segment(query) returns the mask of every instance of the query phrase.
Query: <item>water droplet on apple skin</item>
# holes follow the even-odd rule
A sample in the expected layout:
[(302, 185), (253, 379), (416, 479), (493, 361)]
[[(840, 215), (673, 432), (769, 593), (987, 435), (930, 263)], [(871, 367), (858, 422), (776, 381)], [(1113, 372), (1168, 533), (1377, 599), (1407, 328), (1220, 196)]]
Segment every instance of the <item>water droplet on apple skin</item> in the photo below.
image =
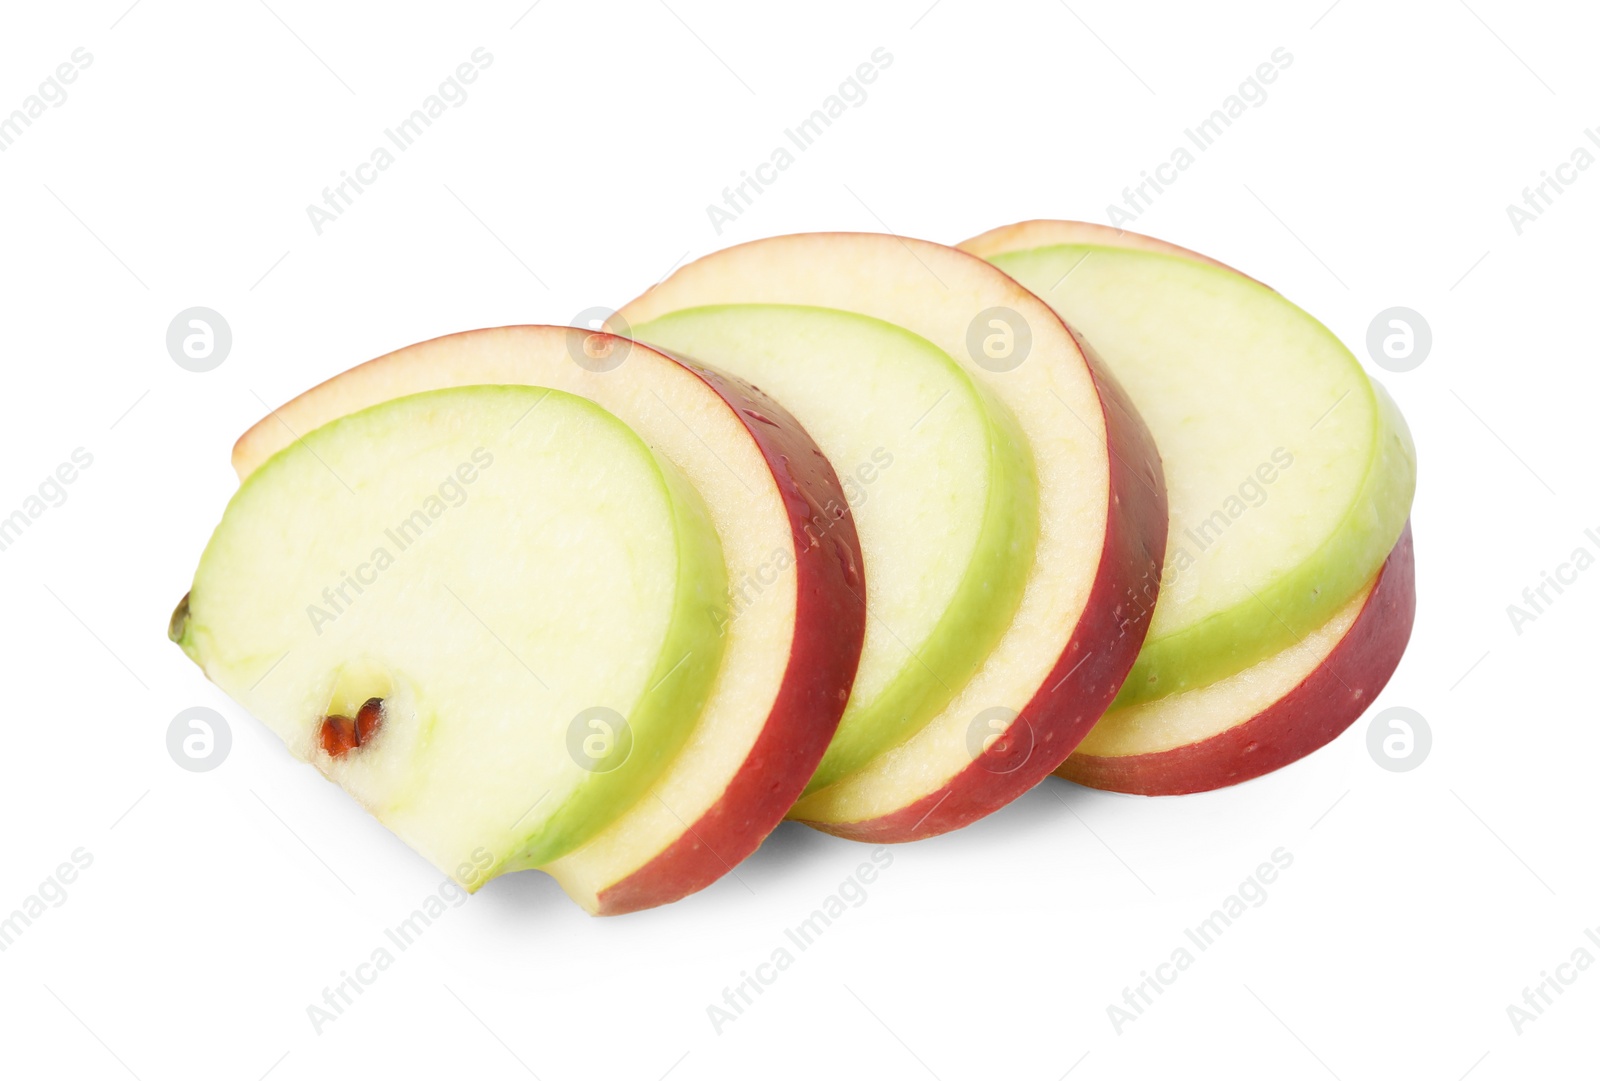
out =
[(845, 582), (853, 593), (859, 592), (862, 586), (861, 575), (853, 552), (848, 544), (836, 537), (834, 541), (835, 550)]

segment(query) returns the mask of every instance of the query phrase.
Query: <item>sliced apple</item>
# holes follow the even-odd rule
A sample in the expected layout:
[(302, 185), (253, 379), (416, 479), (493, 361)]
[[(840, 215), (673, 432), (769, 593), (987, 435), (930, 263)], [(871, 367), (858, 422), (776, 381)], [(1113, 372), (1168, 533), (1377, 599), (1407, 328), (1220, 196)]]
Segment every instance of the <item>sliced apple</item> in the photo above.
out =
[(803, 430), (775, 401), (733, 378), (693, 370), (649, 348), (608, 335), (551, 327), (510, 327), (446, 336), (379, 357), (306, 392), (258, 423), (234, 447), (234, 466), (243, 479), (306, 432), (376, 403), (427, 390), (481, 384), (545, 386), (590, 399), (632, 428), (654, 452), (681, 471), (698, 491), (720, 541), (729, 584), (728, 617), (721, 628), (723, 659), (704, 708), (678, 755), (636, 804), (580, 847), (545, 867), (574, 899), (596, 914), (620, 913), (676, 900), (713, 882), (757, 847), (799, 795), (833, 734), (853, 679), (864, 631), (860, 550), (839, 479)]
[(1152, 238), (1083, 223), (1041, 221), (1005, 227), (963, 243), (1033, 290), (1084, 335), (1125, 388), (1153, 433), (1166, 472), (1171, 526), (1160, 595), (1145, 646), (1117, 702), (1119, 707), (1205, 686), (1287, 648), (1324, 624), (1370, 581), (1400, 536), (1415, 489), (1415, 454), (1407, 427), (1389, 398), (1330, 331), (1277, 293), (1221, 264)]
[(1211, 790), (1254, 778), (1298, 760), (1342, 733), (1372, 702), (1394, 672), (1409, 639), (1415, 608), (1413, 545), (1409, 525), (1377, 576), (1323, 625), (1286, 650), (1222, 681), (1157, 700), (1110, 710), (1057, 772), (1060, 776), (1091, 787), (1144, 795), (1168, 795)]
[[(1037, 483), (1027, 441), (1008, 410), (958, 363), (924, 338), (877, 319), (832, 308), (738, 303), (680, 310), (631, 328), (639, 340), (713, 364), (765, 389), (796, 416), (845, 478), (859, 521), (870, 536), (865, 596), (870, 614), (860, 666), (838, 731), (806, 790), (811, 793), (835, 783), (900, 742), (938, 713), (981, 664), (1017, 611), (1038, 536)], [(871, 560), (870, 551), (893, 552), (894, 558)]]
[(824, 769), (790, 816), (839, 835), (878, 841), (910, 840), (954, 829), (1002, 806), (1046, 776), (1078, 742), (1113, 697), (1142, 641), (1154, 595), (1165, 535), (1164, 486), (1149, 436), (1114, 382), (1098, 371), (1057, 315), (1010, 279), (979, 260), (939, 245), (887, 235), (838, 233), (779, 237), (730, 248), (685, 267), (621, 310), (616, 326), (758, 385), (788, 407), (844, 475), (858, 481), (854, 512), (863, 547), (869, 627), (860, 676)]
[(1158, 238), (1096, 223), (1065, 220), (1037, 219), (1000, 227), (965, 242), (959, 247), (982, 257), (1063, 244), (1109, 247), (1170, 255), (1240, 273), (1232, 267), (1204, 254)]
[(441, 870), (479, 864), (486, 876), (544, 864), (576, 848), (631, 805), (656, 781), (687, 740), (719, 665), (727, 587), (718, 538), (693, 487), (617, 419), (584, 398), (528, 387), (468, 387), (399, 398), (326, 424), (274, 457), (240, 486), (203, 555), (175, 637), (208, 676)]

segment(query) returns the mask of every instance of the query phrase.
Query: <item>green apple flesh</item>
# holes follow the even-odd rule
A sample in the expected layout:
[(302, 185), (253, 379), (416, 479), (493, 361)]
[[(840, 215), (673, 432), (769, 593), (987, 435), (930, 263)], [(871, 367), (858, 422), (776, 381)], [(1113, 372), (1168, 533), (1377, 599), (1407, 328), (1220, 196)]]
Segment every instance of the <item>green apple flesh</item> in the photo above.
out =
[[(719, 541), (693, 488), (614, 416), (581, 397), (534, 387), (480, 386), (409, 395), (338, 419), (289, 444), (243, 481), (206, 549), (173, 635), (209, 678), (274, 730), (295, 755), (316, 765), (420, 853), (446, 872), (489, 853), (495, 873), (544, 864), (579, 845), (631, 806), (676, 756), (699, 715), (721, 655), (726, 583)], [(353, 717), (370, 698), (382, 699), (382, 725), (359, 745), (334, 755), (324, 734), (326, 717)]]
[(1012, 417), (961, 365), (927, 340), (882, 320), (836, 309), (778, 304), (732, 304), (681, 309), (631, 329), (634, 337), (740, 377), (775, 397), (801, 423), (844, 479), (863, 549), (869, 622), (857, 677), (840, 724), (807, 792), (832, 784), (903, 740), (939, 712), (971, 677), (1016, 614), (1038, 535), (1037, 482), (1026, 442)]
[(1415, 453), (1406, 425), (1391, 401), (1329, 329), (1275, 292), (1236, 272), (1178, 249), (1078, 223), (1037, 222), (996, 231), (962, 245), (997, 265), (1045, 300), (1084, 336), (1128, 392), (1157, 440), (1168, 485), (1170, 533), (1160, 592), (1144, 647), (1116, 703), (1121, 707), (1209, 684), (1243, 670), (1321, 627), (1371, 580), (1401, 535), (1415, 488)]
[(614, 914), (667, 903), (706, 887), (751, 853), (784, 817), (809, 780), (837, 726), (855, 673), (867, 619), (861, 589), (861, 555), (852, 518), (825, 519), (821, 508), (844, 508), (848, 499), (830, 465), (797, 421), (768, 396), (726, 374), (696, 370), (640, 343), (585, 330), (544, 326), (511, 326), (467, 331), (416, 343), (358, 365), (276, 407), (238, 440), (232, 459), (242, 481), (304, 433), (385, 401), (434, 390), (477, 385), (518, 385), (556, 389), (588, 399), (628, 426), (694, 485), (717, 531), (732, 596), (722, 634), (722, 662), (688, 743), (649, 792), (588, 842), (544, 867), (578, 903), (594, 914)]
[[(727, 305), (794, 306), (851, 313), (897, 327), (934, 347), (983, 393), (1019, 430), (1032, 465), (1038, 526), (1018, 525), (1018, 539), (1032, 538), (1031, 553), (1018, 551), (1025, 582), (999, 636), (975, 670), (926, 721), (858, 768), (804, 795), (789, 816), (838, 835), (880, 843), (915, 839), (954, 830), (1003, 806), (1038, 783), (1063, 760), (1111, 702), (1141, 645), (1151, 606), (1129, 602), (1156, 588), (1166, 531), (1165, 495), (1153, 442), (1117, 385), (1105, 381), (1057, 314), (1014, 281), (977, 257), (925, 241), (879, 234), (823, 233), (768, 238), (720, 251), (680, 268), (618, 312), (617, 326), (645, 328), (682, 311)], [(782, 391), (757, 380), (825, 444), (854, 420), (874, 426), (866, 448), (891, 447), (911, 428), (931, 423), (947, 405), (975, 401), (969, 393), (910, 403), (878, 386), (921, 388), (923, 378), (956, 387), (939, 356), (914, 352), (901, 337), (884, 364), (903, 354), (932, 369), (915, 380), (875, 367), (875, 348), (852, 368), (828, 357), (833, 341), (796, 366), (826, 374)], [(867, 517), (901, 465), (899, 459), (856, 501), (867, 587), (903, 554), (869, 538)], [(915, 517), (939, 533), (950, 527), (932, 524), (955, 490), (975, 508), (972, 462), (947, 477), (929, 464), (921, 501), (936, 510)], [(855, 475), (860, 451), (828, 449), (841, 476)], [(967, 403), (970, 446), (981, 447), (983, 428)], [(808, 414), (829, 402), (842, 419), (835, 427)], [(733, 354), (701, 360), (747, 372)], [(975, 541), (954, 562), (969, 567)], [(869, 599), (868, 626), (880, 621)]]

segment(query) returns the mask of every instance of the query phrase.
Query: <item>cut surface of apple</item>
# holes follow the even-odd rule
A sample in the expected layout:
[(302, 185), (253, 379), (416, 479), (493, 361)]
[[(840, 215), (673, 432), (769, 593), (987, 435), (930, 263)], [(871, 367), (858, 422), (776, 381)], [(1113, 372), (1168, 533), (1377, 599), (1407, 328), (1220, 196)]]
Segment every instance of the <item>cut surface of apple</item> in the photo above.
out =
[(727, 370), (764, 389), (793, 413), (844, 477), (859, 527), (869, 538), (869, 552), (892, 552), (894, 557), (871, 560), (865, 593), (871, 618), (850, 702), (807, 791), (827, 787), (898, 743), (940, 711), (988, 654), (1016, 612), (1038, 536), (1037, 485), (1029, 448), (1013, 417), (962, 366), (925, 339), (883, 321), (839, 309), (743, 303), (679, 310), (631, 329), (639, 339)]
[(720, 629), (723, 656), (705, 704), (683, 748), (643, 798), (584, 844), (544, 867), (591, 913), (614, 914), (674, 901), (715, 881), (758, 846), (800, 794), (833, 734), (855, 672), (864, 632), (861, 556), (853, 523), (848, 514), (819, 532), (811, 519), (821, 508), (847, 505), (839, 480), (800, 425), (769, 397), (731, 377), (694, 371), (650, 348), (612, 336), (565, 328), (522, 326), (466, 332), (423, 342), (359, 365), (280, 407), (244, 435), (234, 449), (234, 468), (244, 479), (302, 434), (377, 403), (429, 390), (482, 384), (546, 386), (591, 400), (632, 428), (653, 451), (681, 471), (698, 491), (717, 534), (727, 572), (726, 616)]
[(1041, 221), (1001, 228), (962, 244), (1033, 290), (1084, 336), (1125, 388), (1148, 425), (1160, 450), (1168, 487), (1170, 529), (1160, 595), (1143, 651), (1118, 698), (1119, 707), (1211, 684), (1278, 652), (1323, 625), (1369, 582), (1398, 540), (1415, 487), (1415, 454), (1407, 427), (1391, 401), (1335, 336), (1312, 317), (1265, 286), (1212, 260), (1161, 241), (1086, 223)]
[[(614, 417), (582, 397), (527, 387), (468, 387), (400, 398), (336, 420), (298, 440), (250, 476), (236, 493), (199, 564), (178, 641), (212, 679), (436, 866), (448, 869), (490, 856), (489, 874), (543, 864), (580, 845), (639, 798), (685, 745), (718, 667), (727, 586), (719, 542), (698, 496), (685, 478)], [(329, 739), (328, 727), (365, 712), (368, 723), (354, 746)]]
[(786, 405), (858, 491), (851, 502), (862, 542), (869, 620), (867, 650), (837, 748), (790, 816), (843, 836), (884, 841), (909, 840), (954, 829), (1002, 806), (1049, 774), (1113, 698), (1143, 638), (1159, 571), (1165, 532), (1164, 486), (1148, 434), (1112, 379), (1102, 378), (1058, 316), (1027, 291), (982, 261), (943, 246), (888, 235), (835, 233), (779, 237), (730, 248), (689, 264), (622, 309), (617, 325), (697, 363), (747, 379)]
[(1302, 758), (1342, 733), (1372, 702), (1396, 669), (1409, 638), (1415, 611), (1413, 542), (1409, 525), (1377, 576), (1325, 624), (1288, 649), (1216, 683), (1154, 701), (1111, 709), (1057, 772), (1060, 776), (1091, 787), (1144, 795), (1169, 795), (1211, 790), (1257, 777)]

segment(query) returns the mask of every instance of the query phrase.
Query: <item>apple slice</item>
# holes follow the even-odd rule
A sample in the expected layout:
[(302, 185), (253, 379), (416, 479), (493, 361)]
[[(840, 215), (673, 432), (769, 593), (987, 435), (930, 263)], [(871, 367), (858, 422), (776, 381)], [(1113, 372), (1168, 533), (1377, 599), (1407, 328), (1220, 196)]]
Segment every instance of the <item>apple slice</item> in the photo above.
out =
[(847, 498), (828, 462), (793, 418), (768, 397), (730, 377), (694, 371), (636, 342), (567, 328), (509, 327), (457, 334), (414, 345), (356, 367), (289, 402), (244, 434), (234, 449), (234, 468), (244, 479), (302, 433), (379, 402), (427, 390), (478, 384), (520, 384), (550, 387), (592, 400), (634, 429), (657, 454), (681, 470), (699, 493), (721, 542), (731, 596), (722, 634), (723, 660), (706, 703), (682, 751), (639, 802), (584, 845), (545, 867), (580, 904), (596, 914), (616, 914), (673, 901), (712, 883), (756, 848), (798, 797), (834, 731), (857, 665), (864, 631), (860, 548), (851, 517), (830, 518), (824, 532), (812, 520), (817, 508), (843, 508)]
[(1409, 639), (1415, 611), (1413, 544), (1409, 524), (1377, 576), (1323, 626), (1286, 650), (1216, 683), (1154, 701), (1111, 709), (1056, 773), (1060, 776), (1091, 787), (1143, 795), (1171, 795), (1216, 789), (1257, 777), (1288, 764), (1331, 741), (1355, 721), (1380, 692), (1396, 668)]
[[(683, 309), (632, 328), (633, 334), (673, 353), (703, 359), (761, 387), (792, 411), (846, 479), (847, 492), (877, 551), (895, 553), (892, 559), (869, 560), (866, 589), (869, 619), (860, 667), (839, 727), (806, 792), (827, 788), (900, 742), (939, 712), (982, 663), (1016, 613), (1038, 536), (1037, 481), (1026, 439), (1007, 409), (958, 363), (925, 339), (878, 319), (835, 309), (791, 305), (737, 304)], [(869, 388), (863, 393), (841, 394), (847, 385)]]
[(842, 836), (875, 841), (906, 841), (951, 830), (991, 812), (1036, 784), (1063, 759), (1111, 701), (1142, 641), (1154, 595), (1165, 535), (1164, 487), (1151, 439), (1113, 381), (1103, 378), (1057, 315), (1007, 276), (952, 248), (888, 235), (835, 233), (770, 238), (721, 251), (683, 268), (620, 311), (615, 325), (635, 335), (761, 386), (791, 411), (855, 488), (852, 505), (864, 552), (868, 629), (860, 676), (820, 774), (789, 816)]
[(653, 785), (688, 739), (720, 663), (727, 586), (718, 537), (690, 483), (611, 414), (572, 394), (527, 387), (466, 387), (394, 399), (321, 427), (274, 457), (240, 486), (206, 548), (173, 636), (211, 680), (275, 731), (293, 754), (314, 764), (441, 870), (474, 865), (483, 877), (548, 863), (588, 840)]
[(1149, 238), (1087, 223), (1038, 221), (1005, 227), (963, 243), (1033, 290), (1085, 336), (1126, 389), (1153, 433), (1166, 472), (1171, 526), (1160, 595), (1145, 646), (1116, 703), (1120, 707), (1211, 684), (1287, 648), (1326, 622), (1370, 581), (1396, 543), (1409, 513), (1415, 485), (1415, 453), (1404, 419), (1345, 347), (1316, 320), (1262, 284), (1192, 252)]
[(1041, 219), (1021, 222), (997, 228), (965, 242), (959, 247), (987, 258), (992, 255), (1062, 244), (1076, 244), (1133, 250), (1175, 256), (1237, 273), (1241, 272), (1202, 253), (1150, 236), (1095, 223), (1066, 220)]

